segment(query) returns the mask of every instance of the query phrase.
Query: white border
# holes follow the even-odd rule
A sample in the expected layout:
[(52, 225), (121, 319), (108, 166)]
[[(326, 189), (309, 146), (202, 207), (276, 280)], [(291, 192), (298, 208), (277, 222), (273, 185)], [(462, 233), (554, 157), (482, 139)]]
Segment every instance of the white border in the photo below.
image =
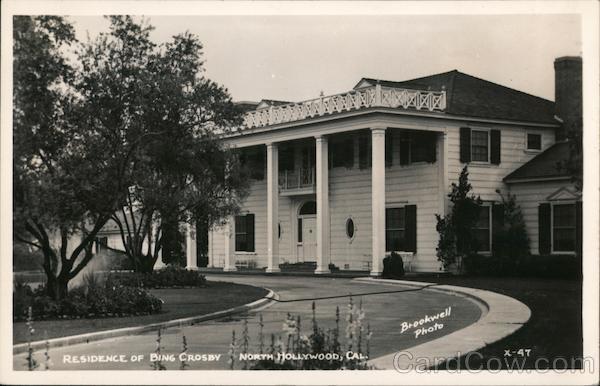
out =
[(438, 374), (424, 375), (400, 374), (394, 371), (362, 372), (307, 372), (299, 371), (265, 372), (221, 371), (151, 372), (143, 371), (13, 372), (11, 359), (12, 323), (7, 312), (1, 312), (0, 383), (91, 384), (182, 384), (197, 383), (222, 384), (239, 384), (241, 379), (247, 384), (368, 384), (374, 381), (380, 384), (527, 384), (559, 385), (564, 384), (598, 384), (599, 327), (598, 322), (599, 306), (598, 302), (599, 264), (597, 257), (599, 249), (598, 180), (599, 161), (598, 72), (599, 27), (598, 22), (599, 4), (595, 1), (465, 1), (419, 2), (400, 1), (388, 2), (236, 2), (148, 1), (16, 1), (6, 0), (1, 2), (2, 12), (2, 83), (0, 175), (2, 183), (0, 189), (0, 250), (1, 256), (0, 283), (0, 309), (7, 310), (11, 301), (12, 265), (11, 255), (12, 227), (11, 131), (12, 117), (12, 60), (11, 56), (12, 14), (65, 14), (76, 15), (111, 14), (179, 15), (183, 14), (224, 15), (322, 15), (378, 15), (415, 14), (477, 15), (490, 14), (504, 15), (517, 14), (579, 14), (582, 19), (584, 98), (584, 180), (584, 251), (588, 257), (584, 263), (583, 303), (584, 355), (596, 358), (596, 373), (580, 375), (560, 374), (553, 372), (530, 374), (483, 373), (479, 374)]

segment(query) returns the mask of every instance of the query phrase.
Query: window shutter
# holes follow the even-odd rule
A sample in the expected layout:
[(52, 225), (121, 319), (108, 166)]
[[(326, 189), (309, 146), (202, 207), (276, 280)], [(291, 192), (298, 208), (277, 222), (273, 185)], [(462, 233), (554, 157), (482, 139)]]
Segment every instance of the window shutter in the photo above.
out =
[(500, 164), (501, 160), (501, 134), (500, 130), (491, 130), (490, 133), (490, 163), (496, 165)]
[(410, 161), (409, 154), (410, 156), (410, 144), (409, 139), (405, 138), (401, 140), (400, 145), (400, 165), (408, 165)]
[(435, 132), (431, 132), (427, 134), (428, 147), (428, 151), (427, 162), (431, 163), (435, 163), (436, 162), (437, 140), (437, 133)]
[(539, 238), (539, 255), (548, 254), (551, 252), (551, 207), (549, 203), (544, 203), (539, 205), (538, 210), (538, 216)]
[(582, 203), (583, 202), (580, 201), (576, 202), (576, 227), (575, 231), (576, 235), (575, 243), (576, 247), (576, 252), (581, 258), (582, 254), (582, 228), (583, 224), (582, 217)]
[(352, 137), (344, 141), (344, 147), (343, 151), (344, 161), (344, 166), (347, 168), (352, 168), (354, 165), (354, 138)]
[(492, 207), (492, 251), (497, 245), (497, 237), (498, 233), (502, 228), (504, 224), (504, 204), (494, 204)]
[(471, 129), (467, 127), (460, 127), (460, 162), (467, 163), (471, 161)]
[(254, 214), (247, 214), (246, 216), (247, 242), (247, 252), (255, 252), (255, 218)]
[(407, 251), (416, 253), (417, 239), (417, 221), (416, 212), (417, 208), (416, 205), (406, 205), (405, 208), (405, 247)]
[(385, 135), (385, 164), (387, 167), (392, 166), (393, 162), (393, 138), (392, 133), (390, 130), (386, 130)]

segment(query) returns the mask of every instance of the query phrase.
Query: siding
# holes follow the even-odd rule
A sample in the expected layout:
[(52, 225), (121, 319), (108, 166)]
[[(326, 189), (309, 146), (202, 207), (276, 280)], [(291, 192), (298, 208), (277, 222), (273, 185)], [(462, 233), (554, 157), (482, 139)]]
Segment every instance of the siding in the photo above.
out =
[[(386, 207), (417, 205), (417, 252), (413, 260), (413, 269), (419, 271), (436, 271), (441, 268), (436, 256), (438, 235), (435, 229), (435, 214), (440, 212), (440, 199), (448, 193), (452, 182), (456, 182), (464, 164), (459, 160), (459, 123), (453, 122), (438, 129), (446, 131), (447, 167), (447, 186), (440, 186), (440, 145), (438, 141), (438, 161), (433, 164), (422, 163), (400, 166), (398, 157), (399, 141), (394, 141), (394, 158), (392, 167), (386, 167)], [(358, 140), (355, 140), (354, 169), (340, 167), (329, 170), (331, 262), (342, 269), (365, 270), (367, 262), (371, 262), (372, 233), (371, 208), (371, 168), (360, 170), (358, 166)], [(552, 130), (526, 130), (522, 128), (490, 124), (484, 128), (501, 129), (501, 165), (478, 164), (474, 163), (469, 164), (470, 181), (473, 187), (473, 192), (484, 200), (499, 200), (496, 188), (506, 193), (507, 187), (501, 179), (539, 153), (526, 152), (526, 132), (542, 133), (542, 151), (555, 142)], [(316, 199), (314, 195), (299, 197), (279, 197), (279, 221), (281, 225), (281, 237), (279, 243), (279, 262), (296, 262), (296, 215), (299, 205), (307, 199)], [(255, 214), (256, 253), (249, 256), (257, 262), (257, 267), (266, 267), (266, 179), (252, 183), (251, 191), (241, 210)], [(222, 229), (216, 228), (209, 237), (209, 265), (222, 266), (224, 257), (224, 237)], [(530, 237), (537, 252), (537, 234), (532, 233), (537, 227), (537, 217), (528, 212), (526, 218), (528, 229), (532, 229)], [(346, 235), (345, 225), (348, 218), (352, 218), (356, 227), (354, 237), (350, 240)], [(235, 258), (249, 258), (238, 253)], [(483, 126), (472, 126), (475, 130)], [(397, 130), (391, 129), (395, 136)], [(536, 200), (532, 196), (527, 200)]]
[(572, 188), (572, 185), (567, 181), (547, 181), (543, 182), (535, 182), (510, 184), (510, 192), (516, 195), (516, 199), (521, 208), (526, 226), (530, 244), (530, 252), (533, 254), (539, 254), (538, 204), (542, 202), (547, 202), (548, 197), (563, 187), (567, 187)]

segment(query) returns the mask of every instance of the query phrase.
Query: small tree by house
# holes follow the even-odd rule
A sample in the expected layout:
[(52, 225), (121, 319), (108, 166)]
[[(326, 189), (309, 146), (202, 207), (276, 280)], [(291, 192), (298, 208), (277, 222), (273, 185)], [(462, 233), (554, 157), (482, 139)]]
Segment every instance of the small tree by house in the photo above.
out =
[(436, 227), (440, 237), (436, 251), (438, 259), (447, 270), (454, 263), (458, 272), (462, 272), (462, 261), (474, 251), (474, 242), (471, 231), (479, 215), (480, 206), (482, 202), (480, 198), (470, 193), (472, 189), (472, 185), (468, 182), (468, 169), (466, 165), (462, 170), (458, 180), (458, 184), (452, 183), (451, 191), (448, 195), (452, 204), (451, 212), (445, 216), (436, 215), (437, 222)]

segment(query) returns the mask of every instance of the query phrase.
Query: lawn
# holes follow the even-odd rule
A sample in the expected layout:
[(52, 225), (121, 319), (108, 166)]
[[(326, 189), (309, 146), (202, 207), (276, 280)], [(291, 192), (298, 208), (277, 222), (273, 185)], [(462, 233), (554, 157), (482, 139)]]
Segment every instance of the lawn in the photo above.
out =
[[(526, 278), (477, 277), (443, 277), (429, 278), (419, 277), (414, 280), (482, 289), (510, 296), (524, 303), (531, 309), (532, 315), (528, 323), (515, 333), (478, 351), (476, 355), (470, 355), (468, 360), (463, 356), (458, 363), (456, 361), (443, 363), (440, 368), (481, 369), (495, 370), (499, 368), (505, 369), (518, 361), (525, 368), (535, 368), (537, 359), (539, 368), (547, 369), (549, 363), (558, 358), (565, 358), (569, 364), (568, 368), (580, 368), (580, 365), (570, 366), (572, 358), (582, 358), (582, 282), (577, 280)], [(559, 359), (554, 368), (565, 369), (563, 360)], [(505, 357), (505, 350), (518, 351), (510, 356)], [(518, 349), (524, 349), (521, 356)], [(527, 357), (527, 349), (531, 351)]]
[[(245, 285), (221, 282), (208, 282), (208, 286), (203, 288), (167, 289), (154, 289), (149, 291), (164, 301), (162, 312), (158, 314), (139, 316), (107, 318), (38, 321), (34, 323), (35, 333), (32, 340), (40, 340), (119, 328), (143, 325), (187, 317), (202, 315), (246, 304), (259, 299), (266, 295), (267, 291), (261, 288)], [(27, 326), (24, 322), (13, 323), (13, 344), (27, 342)]]

